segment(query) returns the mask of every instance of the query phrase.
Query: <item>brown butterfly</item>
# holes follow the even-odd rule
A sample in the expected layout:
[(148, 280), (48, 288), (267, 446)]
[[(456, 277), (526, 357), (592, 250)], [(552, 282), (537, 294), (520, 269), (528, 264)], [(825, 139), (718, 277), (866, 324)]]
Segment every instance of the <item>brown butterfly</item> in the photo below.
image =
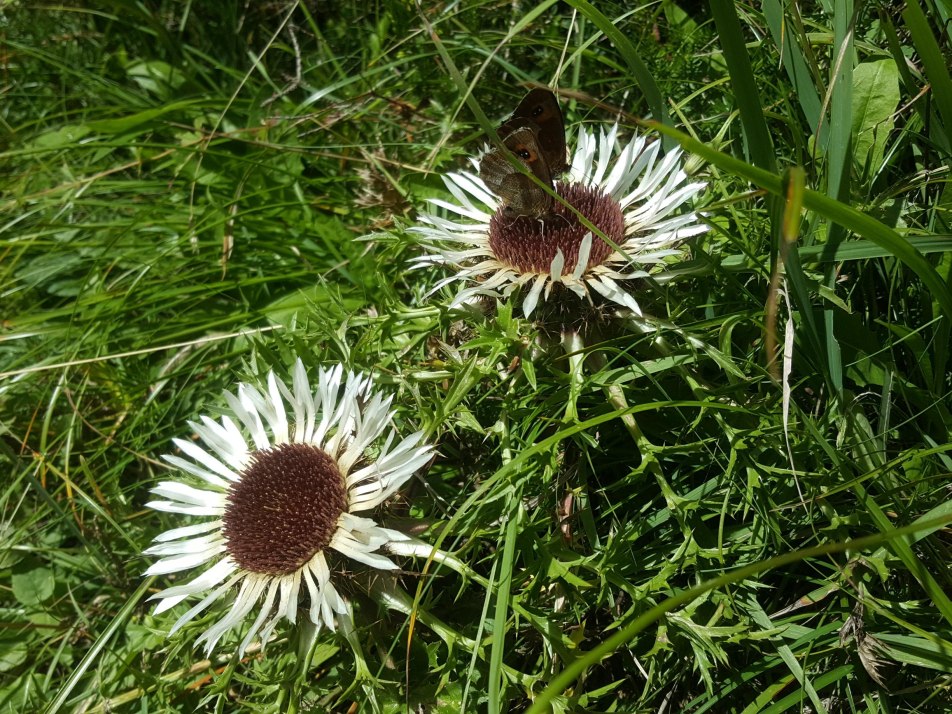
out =
[[(511, 116), (497, 130), (504, 146), (524, 164), (534, 176), (550, 188), (554, 187), (552, 180), (567, 169), (565, 132), (562, 113), (554, 93), (545, 89), (532, 89), (521, 101)], [(506, 212), (516, 216), (540, 217), (550, 213), (555, 200), (528, 176), (519, 171), (502, 149), (494, 148), (480, 159), (480, 177), (489, 188), (502, 199)]]

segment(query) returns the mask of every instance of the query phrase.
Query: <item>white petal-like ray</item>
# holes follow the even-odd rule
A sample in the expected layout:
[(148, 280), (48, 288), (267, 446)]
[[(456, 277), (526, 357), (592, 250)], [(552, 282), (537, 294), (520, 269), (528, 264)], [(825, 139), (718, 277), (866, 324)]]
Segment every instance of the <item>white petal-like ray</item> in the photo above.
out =
[(188, 422), (189, 426), (205, 443), (219, 459), (229, 466), (227, 478), (233, 479), (233, 469), (242, 467), (239, 461), (240, 457), (246, 449), (243, 440), (236, 446), (232, 439), (232, 434), (222, 425), (203, 415), (201, 419), (202, 423)]
[[(235, 572), (238, 568), (234, 561), (229, 558), (224, 558), (189, 582), (184, 584), (168, 588), (154, 595), (150, 599), (165, 601), (168, 598), (174, 598), (180, 596), (186, 596), (199, 593), (218, 584)], [(157, 613), (168, 609), (162, 601), (156, 608)]]
[(152, 494), (169, 498), (184, 504), (209, 506), (221, 504), (222, 494), (199, 489), (180, 482), (170, 481), (163, 481), (151, 490)]
[(527, 318), (530, 316), (537, 306), (542, 291), (548, 278), (547, 274), (540, 274), (534, 277), (533, 287), (528, 291), (523, 303), (523, 311)]
[(213, 516), (220, 517), (223, 513), (223, 506), (202, 506), (184, 505), (170, 501), (151, 501), (146, 503), (146, 506), (155, 510), (172, 513), (195, 516)]
[(218, 530), (221, 526), (221, 521), (217, 520), (213, 520), (203, 523), (196, 524), (189, 526), (181, 527), (168, 530), (157, 536), (154, 540), (155, 543), (166, 542), (182, 538), (186, 538), (205, 533), (212, 530)]
[(214, 533), (183, 540), (177, 540), (161, 543), (157, 543), (147, 548), (143, 553), (149, 555), (161, 555), (161, 556), (191, 553), (205, 552), (222, 543), (223, 539), (220, 533)]
[(225, 632), (237, 626), (246, 617), (270, 583), (271, 579), (255, 574), (248, 574), (241, 580), (241, 586), (229, 612), (217, 622), (206, 630), (197, 640), (196, 644), (206, 643), (206, 652), (210, 653), (215, 645)]
[(333, 370), (321, 373), (319, 383), (317, 401), (320, 407), (320, 417), (312, 439), (312, 443), (323, 443), (329, 429), (335, 425), (334, 416), (336, 410), (338, 390), (340, 386), (343, 369), (342, 365), (337, 365)]
[[(210, 485), (222, 488), (227, 488), (228, 481), (200, 466), (175, 455), (166, 454), (161, 457), (169, 463), (203, 480)], [(231, 480), (235, 480), (238, 477), (234, 473)]]
[(565, 257), (560, 247), (558, 249), (550, 265), (550, 278), (553, 283), (561, 282), (565, 263)]
[(188, 456), (212, 472), (229, 479), (233, 477), (233, 471), (219, 460), (194, 443), (183, 439), (173, 439), (173, 443), (177, 446)]
[(303, 362), (300, 358), (296, 362), (293, 377), (296, 427), (295, 440), (302, 443), (311, 443), (315, 422), (315, 405), (314, 398)]
[[(273, 443), (278, 444), (288, 443), (289, 437), (289, 428), (284, 403), (277, 379), (272, 371), (268, 374), (269, 404), (273, 411), (274, 421), (270, 423), (273, 439)], [(280, 386), (286, 388), (283, 382)]]
[(267, 595), (258, 615), (239, 646), (239, 656), (242, 656), (250, 643), (261, 627), (271, 610), (280, 585), (284, 578), (276, 578), (269, 581), (265, 581), (267, 585)]
[(589, 262), (591, 249), (593, 242), (593, 234), (589, 232), (584, 236), (580, 245), (578, 257), (575, 268), (572, 272), (572, 276), (576, 281), (580, 280), (582, 275), (587, 268)]
[(224, 398), (235, 415), (244, 426), (256, 450), (266, 450), (270, 446), (259, 413), (247, 402), (247, 398), (243, 399), (229, 392), (224, 392)]
[(167, 574), (192, 569), (206, 562), (225, 551), (223, 542), (196, 552), (166, 557), (153, 564), (143, 575), (151, 575)]
[(371, 546), (363, 543), (350, 532), (339, 528), (328, 546), (352, 559), (378, 569), (388, 570), (397, 568), (396, 564), (385, 556), (373, 552)]
[[(235, 576), (227, 582), (217, 587), (197, 604), (191, 608), (185, 613), (174, 623), (170, 629), (169, 634), (173, 634), (203, 611), (214, 602), (225, 595), (227, 591), (231, 589), (235, 583), (239, 580), (240, 576)], [(186, 595), (170, 597), (158, 605), (155, 610), (155, 614), (158, 614), (172, 606), (185, 599)]]
[(319, 553), (310, 561), (309, 566), (304, 572), (306, 577), (313, 576), (313, 588), (311, 594), (311, 606), (309, 615), (312, 622), (316, 625), (325, 625), (332, 630), (335, 628), (334, 611), (335, 598), (337, 594), (330, 581), (330, 573), (323, 553)]

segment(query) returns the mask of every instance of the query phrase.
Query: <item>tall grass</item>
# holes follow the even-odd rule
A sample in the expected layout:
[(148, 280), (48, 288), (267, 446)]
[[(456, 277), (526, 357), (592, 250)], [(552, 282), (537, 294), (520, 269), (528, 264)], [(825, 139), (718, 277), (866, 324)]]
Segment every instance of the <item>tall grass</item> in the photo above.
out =
[[(948, 5), (928, 0), (891, 7), (838, 0), (814, 4), (663, 3), (641, 7), (571, 0), (565, 3), (89, 3), (68, 7), (7, 3), (0, 11), (3, 218), (0, 245), (0, 461), (7, 476), (2, 491), (0, 702), (7, 711), (532, 711), (613, 712), (949, 711), (952, 667), (950, 386), (952, 93)], [(192, 643), (215, 614), (169, 638), (170, 614), (153, 616), (145, 597), (166, 582), (141, 579), (148, 542), (173, 522), (143, 508), (174, 437), (189, 437), (186, 420), (223, 411), (222, 389), (291, 364), (298, 354), (310, 365), (338, 361), (374, 375), (396, 398), (401, 425), (425, 430), (440, 456), (384, 513), (471, 566), (472, 579), (421, 561), (376, 584), (340, 573), (356, 613), (351, 636), (322, 633), (314, 644), (286, 623), (264, 653), (255, 648), (239, 660), (226, 645), (207, 661)], [(462, 167), (484, 139), (467, 97), (494, 122), (512, 109), (528, 83), (556, 80), (570, 129), (621, 121), (627, 131), (652, 131), (689, 149), (692, 170), (709, 184), (702, 203), (709, 226), (669, 282), (639, 284), (638, 298), (660, 327), (646, 335), (622, 320), (607, 321), (574, 356), (505, 301), (485, 315), (446, 308), (450, 291), (424, 297), (444, 271), (407, 269), (419, 249), (407, 231), (428, 197), (446, 197), (440, 174)]]

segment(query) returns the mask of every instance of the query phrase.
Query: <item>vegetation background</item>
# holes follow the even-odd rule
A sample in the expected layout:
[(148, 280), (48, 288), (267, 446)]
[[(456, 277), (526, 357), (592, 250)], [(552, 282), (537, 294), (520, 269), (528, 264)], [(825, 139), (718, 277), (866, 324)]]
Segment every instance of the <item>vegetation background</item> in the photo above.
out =
[[(291, 2), (88, 2), (66, 5), (5, 1), (0, 6), (0, 320), (0, 459), (4, 473), (0, 525), (0, 706), (5, 711), (188, 711), (946, 712), (952, 710), (952, 579), (950, 575), (950, 392), (952, 87), (949, 2), (653, 2)], [(158, 458), (198, 414), (221, 412), (221, 391), (295, 357), (371, 370), (396, 396), (403, 428), (425, 428), (441, 455), (387, 512), (471, 565), (474, 579), (409, 561), (395, 585), (408, 593), (411, 616), (382, 608), (357, 576), (348, 581), (358, 626), (350, 640), (325, 634), (306, 658), (286, 625), (267, 649), (236, 660), (226, 645), (209, 661), (191, 647), (202, 622), (168, 638), (173, 613), (153, 619), (144, 597), (164, 582), (142, 581), (144, 547), (173, 521), (144, 509), (148, 489), (167, 471)], [(569, 132), (619, 121), (633, 133), (637, 116), (667, 117), (709, 188), (703, 201), (712, 230), (694, 239), (672, 282), (639, 285), (639, 301), (666, 325), (663, 344), (616, 321), (589, 345), (575, 420), (567, 417), (572, 360), (506, 303), (488, 317), (443, 308), (449, 293), (421, 299), (442, 270), (406, 271), (419, 249), (405, 231), (429, 197), (446, 195), (439, 176), (463, 166), (484, 138), (464, 100), (469, 94), (494, 120), (507, 115), (532, 81), (560, 87)]]

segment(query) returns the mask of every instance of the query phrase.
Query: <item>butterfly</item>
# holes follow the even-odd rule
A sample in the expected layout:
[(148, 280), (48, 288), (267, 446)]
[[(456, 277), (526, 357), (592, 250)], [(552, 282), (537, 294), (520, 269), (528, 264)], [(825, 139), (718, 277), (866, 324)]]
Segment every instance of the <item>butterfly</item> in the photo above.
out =
[[(554, 93), (546, 89), (532, 89), (521, 101), (513, 113), (498, 129), (498, 134), (507, 151), (517, 157), (533, 175), (549, 188), (553, 188), (553, 179), (567, 170), (565, 130), (562, 113)], [(481, 179), (503, 202), (507, 214), (517, 216), (541, 217), (551, 213), (553, 206), (557, 201), (527, 175), (519, 171), (502, 149), (493, 148), (481, 158), (479, 169)]]

